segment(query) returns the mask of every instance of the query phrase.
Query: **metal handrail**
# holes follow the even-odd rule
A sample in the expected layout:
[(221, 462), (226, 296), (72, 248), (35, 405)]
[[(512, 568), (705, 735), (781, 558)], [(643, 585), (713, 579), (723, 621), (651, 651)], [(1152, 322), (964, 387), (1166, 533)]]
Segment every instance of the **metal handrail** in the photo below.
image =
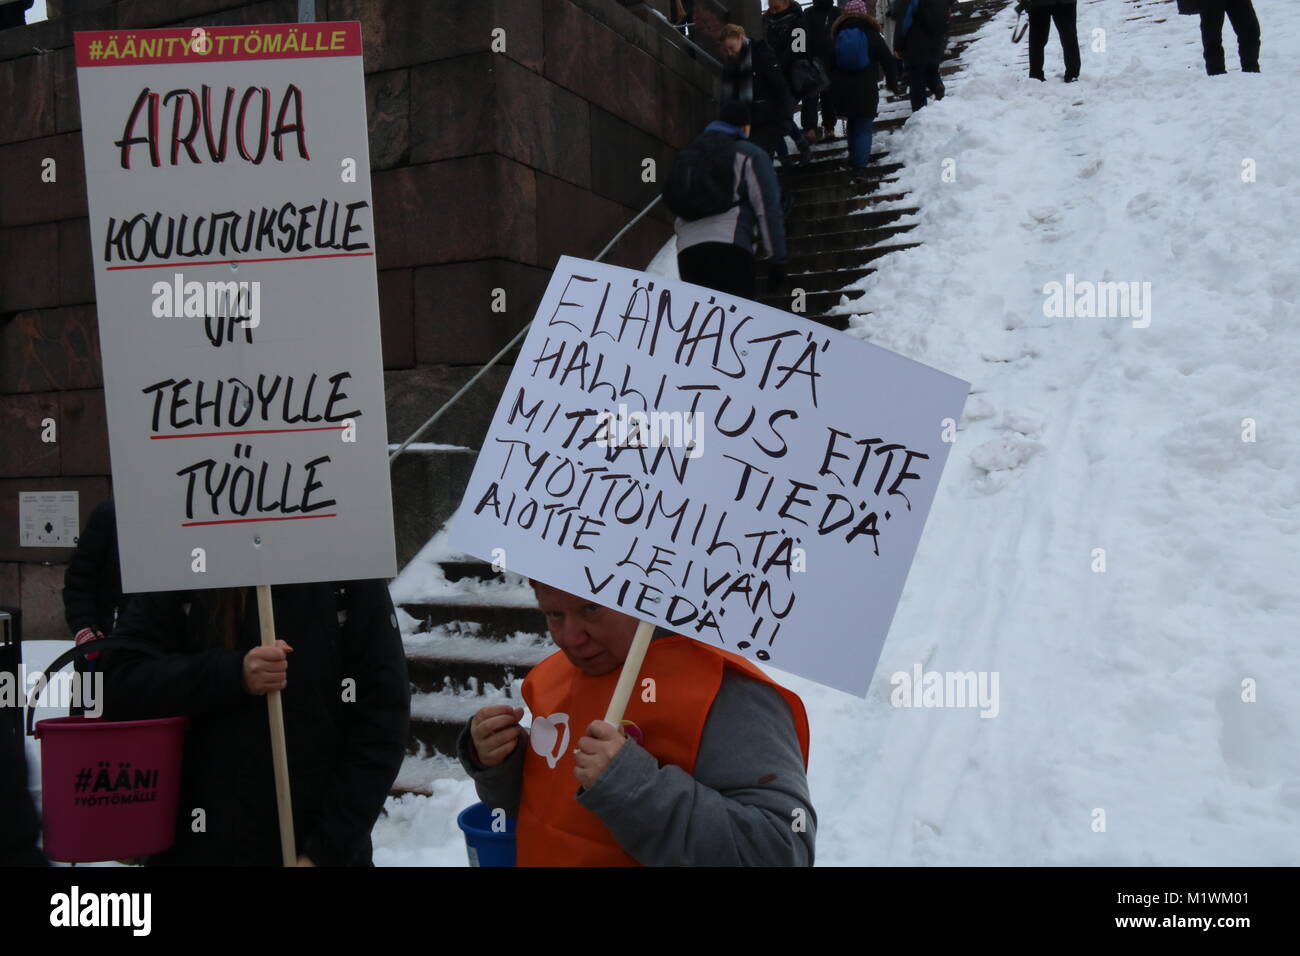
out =
[[(389, 466), (413, 443), (422, 435), (476, 383), (490, 369), (521, 342), (531, 326), (531, 318), (503, 348), (481, 368), (450, 398), (437, 410), (390, 455)], [(600, 261), (604, 258), (623, 235), (649, 213), (652, 208), (660, 201), (661, 196), (657, 196), (626, 224), (614, 236), (596, 256), (594, 261)]]

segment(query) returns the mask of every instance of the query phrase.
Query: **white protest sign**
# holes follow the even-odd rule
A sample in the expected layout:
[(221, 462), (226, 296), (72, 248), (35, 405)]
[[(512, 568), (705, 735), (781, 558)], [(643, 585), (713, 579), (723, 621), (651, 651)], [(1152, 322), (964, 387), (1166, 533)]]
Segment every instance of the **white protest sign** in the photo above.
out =
[(969, 384), (894, 353), (785, 312), (682, 282), (568, 257), (558, 263), (499, 405), (453, 528), (452, 547), (490, 560), (495, 553), (509, 569), (672, 630), (852, 693), (865, 695), (951, 446), (942, 439), (961, 415)]
[(395, 572), (364, 88), (359, 23), (325, 23), (88, 32), (75, 35), (94, 269), (123, 583), (126, 592), (387, 577)]

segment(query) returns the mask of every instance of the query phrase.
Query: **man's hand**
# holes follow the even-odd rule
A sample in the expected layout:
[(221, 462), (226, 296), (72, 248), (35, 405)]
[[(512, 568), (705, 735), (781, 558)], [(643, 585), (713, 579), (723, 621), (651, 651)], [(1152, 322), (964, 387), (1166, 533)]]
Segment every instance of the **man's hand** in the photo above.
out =
[(627, 741), (626, 737), (620, 729), (602, 720), (596, 720), (589, 725), (584, 736), (578, 741), (578, 751), (575, 755), (575, 776), (585, 790), (592, 787)]
[(243, 667), (243, 681), (245, 689), (249, 694), (259, 696), (284, 689), (287, 685), (287, 655), (293, 650), (284, 640), (276, 640), (273, 646), (257, 646), (248, 651), (244, 658)]
[[(80, 645), (95, 640), (102, 639), (105, 635), (97, 629), (87, 627), (79, 630), (76, 634), (74, 640), (76, 645)], [(98, 652), (85, 654), (85, 658), (89, 661), (94, 661), (100, 656)]]
[(499, 765), (514, 751), (521, 733), (519, 723), (523, 715), (523, 708), (513, 708), (508, 705), (494, 705), (480, 709), (471, 719), (470, 728), (473, 757), (484, 768)]

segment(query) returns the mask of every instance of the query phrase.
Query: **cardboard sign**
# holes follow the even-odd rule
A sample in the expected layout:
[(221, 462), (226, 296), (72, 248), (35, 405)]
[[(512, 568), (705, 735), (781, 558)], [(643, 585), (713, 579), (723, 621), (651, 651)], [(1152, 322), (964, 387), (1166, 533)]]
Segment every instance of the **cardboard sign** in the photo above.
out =
[(375, 260), (375, 240), (359, 23), (300, 24), (77, 33), (75, 38), (98, 313), (123, 583), (127, 592), (385, 577), (395, 572)]
[(686, 283), (566, 257), (555, 270), (487, 435), (451, 534), (452, 546), (593, 601), (853, 694), (865, 694), (902, 589), (969, 390), (969, 384), (904, 357), (788, 313)]

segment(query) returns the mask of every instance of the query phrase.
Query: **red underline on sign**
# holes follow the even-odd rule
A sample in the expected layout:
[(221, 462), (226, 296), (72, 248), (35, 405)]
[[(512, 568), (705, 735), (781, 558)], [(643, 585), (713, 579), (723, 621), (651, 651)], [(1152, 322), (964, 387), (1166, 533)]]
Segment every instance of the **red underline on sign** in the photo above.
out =
[(286, 433), (309, 432), (327, 430), (344, 430), (347, 426), (326, 426), (292, 429), (241, 430), (200, 433), (192, 433), (165, 435), (153, 435), (149, 436), (151, 440), (173, 439), (199, 437), (214, 437), (234, 435), (257, 434), (271, 434)]
[(367, 252), (326, 254), (233, 260), (223, 259), (199, 261), (174, 261), (128, 265), (110, 266), (106, 267), (107, 271), (160, 268), (175, 268), (179, 267), (232, 264), (277, 262), (345, 257), (359, 257), (374, 256), (374, 251)]
[(181, 527), (204, 526), (240, 523), (246, 523), (276, 521), (301, 520), (336, 517), (338, 513), (329, 513), (331, 514), (253, 518), (233, 519), (182, 523)]

